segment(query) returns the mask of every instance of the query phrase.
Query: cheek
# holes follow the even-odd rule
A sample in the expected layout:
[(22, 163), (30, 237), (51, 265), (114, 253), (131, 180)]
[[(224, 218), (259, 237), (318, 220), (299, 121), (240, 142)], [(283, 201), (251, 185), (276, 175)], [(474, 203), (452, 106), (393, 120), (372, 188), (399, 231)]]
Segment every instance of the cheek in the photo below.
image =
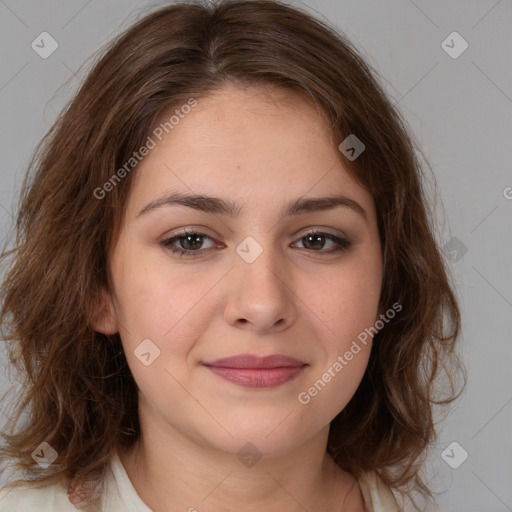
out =
[(366, 370), (372, 346), (372, 327), (376, 324), (380, 286), (371, 280), (360, 279), (357, 273), (343, 275), (331, 280), (331, 293), (317, 294), (310, 310), (320, 311), (321, 324), (316, 334), (319, 341), (317, 365), (312, 368), (310, 377), (300, 391), (297, 400), (319, 424), (327, 424), (347, 405), (356, 391)]
[(381, 273), (377, 261), (369, 265), (361, 265), (355, 262), (355, 264), (342, 268), (335, 272), (327, 270), (324, 274), (317, 275), (314, 287), (310, 280), (304, 282), (302, 295), (308, 307), (321, 321), (324, 327), (324, 334), (322, 338), (329, 340), (329, 352), (336, 351), (342, 353), (347, 345), (362, 332), (374, 324), (378, 316), (379, 299), (381, 290)]
[(207, 297), (208, 291), (216, 280), (200, 279), (189, 273), (180, 272), (164, 262), (153, 262), (145, 261), (141, 258), (126, 258), (122, 270), (117, 276), (118, 315), (120, 319), (120, 336), (129, 367), (142, 394), (156, 404), (166, 404), (170, 400), (183, 402), (189, 400), (189, 396), (182, 391), (178, 382), (187, 382), (189, 369), (187, 363), (189, 354), (211, 320), (210, 316), (213, 308)]
[[(337, 272), (326, 272), (325, 276), (317, 276), (314, 294), (308, 293), (306, 302), (310, 311), (321, 320), (316, 339), (321, 340), (323, 353), (319, 358), (319, 364), (314, 368), (308, 381), (298, 397), (298, 402), (310, 410), (312, 417), (316, 417), (320, 423), (331, 421), (348, 403), (356, 391), (365, 372), (371, 351), (373, 328), (378, 317), (378, 309), (381, 286), (381, 271), (378, 258), (369, 258), (365, 261), (360, 259)], [(307, 283), (303, 283), (305, 291)]]
[[(169, 263), (163, 250), (161, 255), (143, 248), (130, 247), (124, 254), (120, 252), (113, 277), (116, 284), (116, 306), (123, 343), (129, 353), (144, 339), (151, 339), (161, 351), (161, 361), (165, 360), (172, 364), (171, 358), (177, 358), (188, 351), (209, 321), (209, 315), (213, 309), (208, 300), (208, 292), (221, 276), (208, 274), (200, 277), (191, 265), (181, 269)], [(172, 343), (172, 350), (167, 350)]]
[(307, 387), (301, 389), (297, 397), (297, 401), (304, 410), (307, 420), (318, 425), (325, 425), (332, 421), (346, 406), (354, 395), (360, 383), (366, 368), (371, 348), (370, 344), (357, 343), (354, 353), (349, 350), (352, 355), (351, 360), (345, 359), (345, 353), (334, 359), (325, 367), (320, 370)]

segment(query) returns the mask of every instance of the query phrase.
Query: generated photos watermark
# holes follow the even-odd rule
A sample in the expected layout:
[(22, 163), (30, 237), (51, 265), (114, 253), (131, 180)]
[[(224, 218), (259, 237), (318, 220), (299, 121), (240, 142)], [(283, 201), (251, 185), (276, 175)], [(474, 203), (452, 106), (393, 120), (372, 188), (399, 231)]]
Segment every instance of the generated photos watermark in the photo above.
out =
[(328, 383), (339, 374), (362, 349), (358, 341), (365, 346), (367, 345), (369, 338), (372, 339), (375, 334), (385, 326), (389, 321), (395, 317), (396, 313), (402, 311), (402, 306), (399, 302), (395, 302), (384, 314), (381, 314), (379, 318), (372, 327), (366, 328), (353, 340), (349, 349), (343, 355), (339, 355), (336, 360), (321, 376), (314, 384), (305, 391), (300, 392), (297, 397), (300, 404), (306, 405), (325, 388)]
[(95, 189), (93, 194), (96, 199), (100, 200), (106, 197), (107, 192), (110, 192), (123, 178), (127, 176), (136, 165), (141, 162), (143, 158), (163, 140), (164, 134), (170, 133), (179, 123), (198, 103), (195, 98), (190, 98), (187, 103), (176, 109), (174, 114), (170, 116), (168, 121), (161, 123), (156, 127), (148, 137), (144, 145), (140, 147), (138, 151), (133, 152), (131, 157), (119, 168), (111, 176), (102, 186)]

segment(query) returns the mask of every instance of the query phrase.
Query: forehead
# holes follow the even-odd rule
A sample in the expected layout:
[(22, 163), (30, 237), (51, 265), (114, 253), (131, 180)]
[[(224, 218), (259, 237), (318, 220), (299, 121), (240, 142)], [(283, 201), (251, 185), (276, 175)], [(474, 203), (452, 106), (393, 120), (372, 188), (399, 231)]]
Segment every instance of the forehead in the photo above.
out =
[[(297, 93), (281, 89), (252, 87), (244, 89), (230, 85), (199, 99), (196, 106), (179, 120), (175, 118), (178, 123), (164, 135), (164, 144), (159, 144), (162, 148), (171, 145), (175, 147), (185, 141), (192, 145), (192, 149), (223, 150), (227, 156), (232, 157), (238, 154), (245, 154), (248, 149), (252, 150), (250, 156), (253, 160), (257, 151), (266, 158), (270, 155), (276, 158), (280, 152), (285, 156), (285, 151), (290, 148), (297, 152), (299, 146), (306, 144), (308, 151), (321, 141), (324, 146), (329, 144), (332, 136), (325, 114), (315, 105)], [(163, 114), (156, 124), (162, 126), (174, 111), (181, 110), (179, 106)]]
[[(154, 148), (139, 164), (132, 187), (131, 204), (137, 208), (170, 190), (188, 193), (212, 195), (232, 198), (244, 206), (243, 211), (250, 212), (250, 206), (267, 207), (271, 204), (281, 204), (305, 195), (311, 196), (338, 193), (352, 196), (371, 210), (371, 195), (357, 184), (344, 166), (343, 159), (333, 141), (329, 123), (318, 107), (292, 91), (254, 88), (244, 89), (230, 86), (197, 100), (197, 105), (179, 117), (179, 121), (165, 132)], [(178, 106), (162, 115), (154, 126), (163, 126), (180, 107)]]

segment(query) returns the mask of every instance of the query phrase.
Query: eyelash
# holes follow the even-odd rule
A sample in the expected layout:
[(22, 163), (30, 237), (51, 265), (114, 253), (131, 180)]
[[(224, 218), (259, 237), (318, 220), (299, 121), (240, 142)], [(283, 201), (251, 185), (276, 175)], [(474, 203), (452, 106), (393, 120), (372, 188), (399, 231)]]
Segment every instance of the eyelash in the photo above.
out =
[[(206, 251), (200, 250), (193, 251), (181, 249), (172, 246), (173, 243), (192, 235), (200, 235), (201, 237), (213, 240), (210, 236), (200, 232), (191, 230), (186, 230), (179, 235), (164, 240), (160, 243), (166, 249), (171, 250), (173, 254), (179, 254), (179, 256), (196, 257)], [(309, 249), (309, 251), (316, 253), (323, 253), (330, 254), (340, 252), (344, 252), (352, 246), (352, 242), (347, 239), (336, 236), (332, 234), (314, 230), (313, 230), (303, 235), (300, 239), (301, 240), (310, 236), (320, 236), (332, 240), (338, 247), (330, 251), (315, 250)]]

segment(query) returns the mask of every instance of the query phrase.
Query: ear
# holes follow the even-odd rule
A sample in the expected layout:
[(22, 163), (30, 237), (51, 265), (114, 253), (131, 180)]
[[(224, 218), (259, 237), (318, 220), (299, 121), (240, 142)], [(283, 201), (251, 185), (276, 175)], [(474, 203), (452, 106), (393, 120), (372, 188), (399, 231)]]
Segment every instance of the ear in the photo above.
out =
[(88, 314), (89, 322), (92, 329), (106, 335), (114, 334), (119, 331), (117, 317), (112, 299), (106, 290), (103, 287), (91, 301)]

